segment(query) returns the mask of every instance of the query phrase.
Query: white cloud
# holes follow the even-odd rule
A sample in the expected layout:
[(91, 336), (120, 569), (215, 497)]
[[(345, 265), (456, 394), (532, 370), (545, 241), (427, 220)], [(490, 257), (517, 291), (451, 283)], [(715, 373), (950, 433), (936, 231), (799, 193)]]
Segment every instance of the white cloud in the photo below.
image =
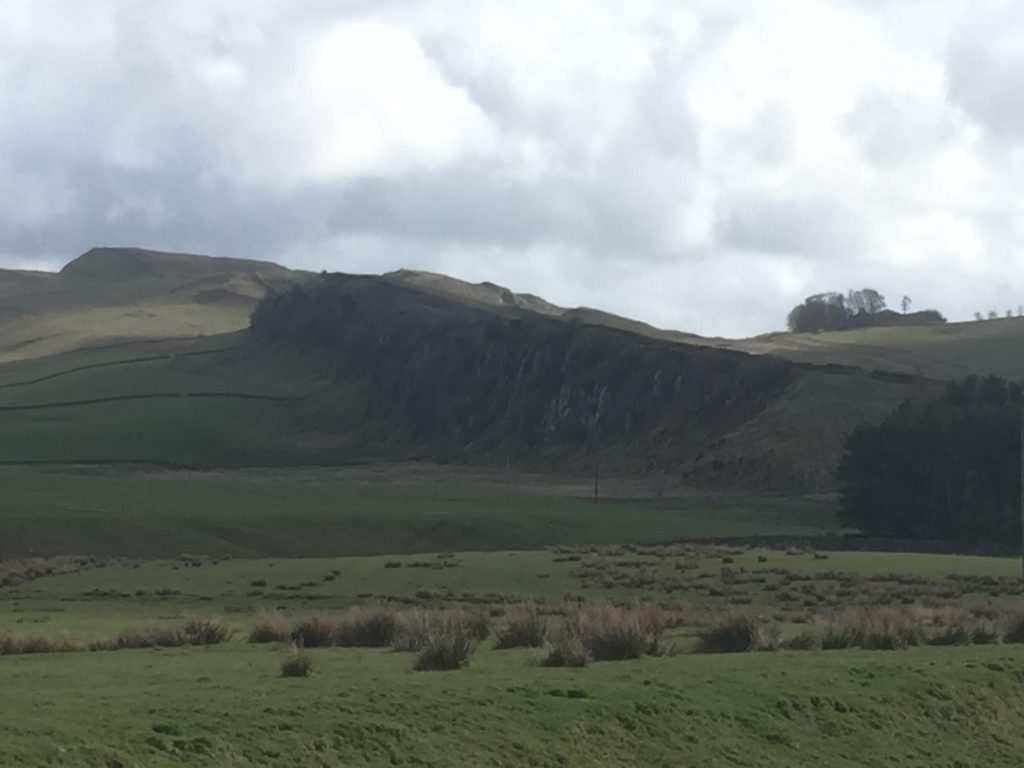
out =
[(284, 260), (303, 267), (373, 271), (410, 266), (500, 282), (567, 304), (589, 304), (690, 331), (747, 334), (781, 327), (790, 304), (810, 292), (870, 284), (962, 318), (990, 305), (1024, 302), (1024, 203), (1017, 202), (1024, 177), (1024, 121), (1015, 96), (1024, 84), (1024, 11), (1006, 1), (700, 0), (682, 5), (646, 0), (546, 0), (457, 2), (453, 0), (186, 0), (170, 5), (110, 1), (6, 0), (0, 6), (0, 185), (0, 251), (22, 264), (63, 252), (68, 258), (102, 241)]

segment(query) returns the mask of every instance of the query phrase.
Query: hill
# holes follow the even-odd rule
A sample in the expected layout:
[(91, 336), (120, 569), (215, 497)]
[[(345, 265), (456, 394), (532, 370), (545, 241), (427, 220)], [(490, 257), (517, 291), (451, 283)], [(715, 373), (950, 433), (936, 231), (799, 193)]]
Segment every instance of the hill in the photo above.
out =
[(957, 378), (973, 374), (995, 374), (1015, 380), (1024, 379), (1024, 357), (1019, 353), (1024, 345), (1024, 317), (974, 322), (876, 327), (812, 334), (777, 333), (744, 340), (717, 340), (709, 343), (754, 354), (765, 354), (818, 365), (836, 364), (898, 372), (937, 379)]
[[(406, 270), (383, 276), (315, 276), (267, 263), (130, 249), (92, 249), (56, 274), (0, 271), (0, 382), (0, 462), (134, 462), (211, 467), (347, 463), (413, 459), (592, 475), (597, 465), (607, 477), (641, 476), (656, 493), (684, 485), (790, 492), (829, 490), (845, 436), (858, 422), (878, 420), (914, 392), (938, 390), (942, 378), (976, 372), (1024, 375), (1018, 354), (1024, 320), (862, 329), (823, 334), (776, 334), (744, 340), (709, 339), (667, 330), (588, 308), (569, 309), (489, 283), (471, 284), (441, 275)], [(249, 314), (268, 296), (263, 323), (248, 331)], [(277, 302), (297, 285), (302, 291)]]
[(0, 270), (0, 362), (39, 357), (81, 348), (136, 339), (203, 336), (245, 329), (253, 306), (268, 292), (307, 279), (309, 275), (264, 262), (161, 252), (130, 248), (93, 248), (56, 273)]

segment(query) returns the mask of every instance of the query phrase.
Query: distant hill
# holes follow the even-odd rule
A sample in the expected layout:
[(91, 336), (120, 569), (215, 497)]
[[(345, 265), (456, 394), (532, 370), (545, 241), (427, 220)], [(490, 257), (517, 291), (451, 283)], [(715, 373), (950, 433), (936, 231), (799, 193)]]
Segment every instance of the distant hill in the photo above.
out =
[(957, 378), (972, 374), (995, 374), (1017, 380), (1024, 379), (1024, 317), (972, 322), (875, 327), (811, 334), (776, 333), (743, 340), (714, 340), (707, 343), (754, 354), (767, 354), (809, 364), (837, 364), (897, 372), (937, 379)]
[(1024, 320), (870, 328), (819, 334), (774, 334), (743, 340), (701, 338), (588, 308), (569, 309), (490, 283), (475, 284), (432, 273), (405, 270), (382, 276), (316, 275), (262, 262), (120, 248), (91, 249), (57, 273), (0, 271), (0, 462), (151, 462), (197, 466), (284, 465), (416, 459), (578, 473), (591, 472), (596, 462), (609, 474), (651, 479), (652, 489), (679, 484), (792, 492), (829, 490), (846, 434), (859, 423), (879, 421), (908, 395), (938, 391), (945, 378), (980, 372), (1024, 378)]
[(0, 362), (43, 356), (87, 346), (134, 339), (199, 336), (245, 329), (252, 309), (266, 293), (309, 278), (308, 273), (295, 272), (272, 263), (127, 248), (93, 248), (68, 264), (58, 273), (0, 270)]

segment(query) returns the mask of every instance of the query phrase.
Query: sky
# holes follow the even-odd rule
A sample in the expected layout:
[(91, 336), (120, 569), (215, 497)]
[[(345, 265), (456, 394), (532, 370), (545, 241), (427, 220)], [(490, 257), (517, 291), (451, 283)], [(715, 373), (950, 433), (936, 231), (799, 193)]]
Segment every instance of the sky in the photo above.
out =
[(2, 0), (0, 15), (0, 267), (55, 269), (94, 245), (122, 245), (271, 260), (305, 269), (377, 273), (404, 267), (442, 272), (473, 281), (488, 280), (568, 306), (594, 306), (664, 326), (708, 335), (745, 336), (783, 328), (788, 310), (811, 293), (871, 286), (895, 306), (908, 294), (917, 309), (936, 307), (955, 320), (1024, 303), (1024, 6), (995, 0), (662, 0), (304, 0)]

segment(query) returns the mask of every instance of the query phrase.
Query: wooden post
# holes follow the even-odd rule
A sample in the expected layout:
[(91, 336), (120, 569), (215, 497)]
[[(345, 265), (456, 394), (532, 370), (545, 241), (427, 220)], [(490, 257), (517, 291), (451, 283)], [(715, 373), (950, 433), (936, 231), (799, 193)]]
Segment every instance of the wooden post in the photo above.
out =
[(599, 503), (599, 492), (600, 488), (599, 484), (600, 478), (600, 469), (599, 460), (595, 459), (594, 489), (593, 502), (595, 505)]

